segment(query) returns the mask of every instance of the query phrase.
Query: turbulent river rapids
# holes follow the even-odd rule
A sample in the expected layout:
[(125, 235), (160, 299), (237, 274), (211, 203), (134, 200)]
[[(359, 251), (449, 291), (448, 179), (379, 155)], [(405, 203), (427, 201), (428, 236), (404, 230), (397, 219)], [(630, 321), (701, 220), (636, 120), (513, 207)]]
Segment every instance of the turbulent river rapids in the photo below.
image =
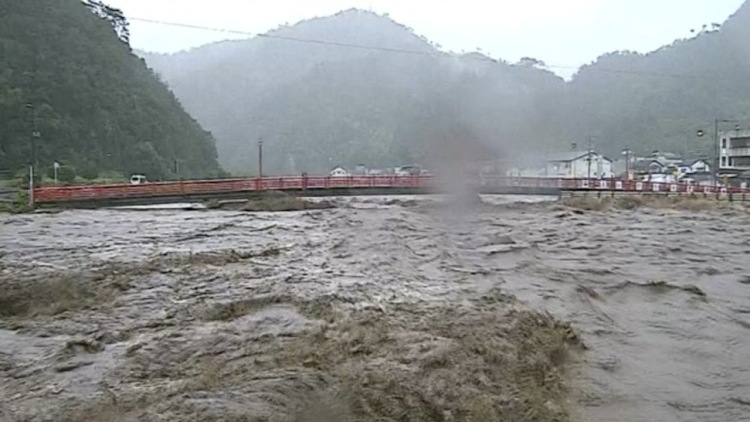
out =
[(336, 208), (285, 213), (179, 209), (103, 210), (0, 216), (0, 421), (306, 421), (452, 421), (705, 422), (750, 421), (750, 212), (738, 208), (695, 211), (650, 208), (585, 211), (537, 198), (484, 197), (480, 203), (445, 204), (433, 197), (335, 198)]

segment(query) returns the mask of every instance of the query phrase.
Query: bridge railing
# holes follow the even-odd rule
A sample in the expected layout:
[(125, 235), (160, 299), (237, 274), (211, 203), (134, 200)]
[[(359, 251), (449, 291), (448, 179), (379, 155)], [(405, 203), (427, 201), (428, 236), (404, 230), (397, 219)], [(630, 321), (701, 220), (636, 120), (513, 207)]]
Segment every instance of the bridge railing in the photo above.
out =
[(668, 193), (705, 194), (737, 194), (750, 193), (750, 189), (743, 187), (707, 186), (685, 183), (650, 182), (642, 181), (632, 181), (611, 179), (593, 180), (580, 179), (575, 181), (575, 187), (565, 189), (586, 190), (629, 191), (637, 192)]
[[(275, 190), (339, 189), (358, 188), (402, 188), (439, 187), (440, 180), (429, 176), (361, 176), (339, 177), (298, 177), (269, 177), (250, 179), (232, 179), (173, 182), (159, 182), (134, 185), (130, 184), (118, 184), (75, 186), (45, 186), (34, 189), (36, 201), (41, 203), (48, 202), (82, 201), (99, 199), (140, 198), (160, 196), (186, 196), (202, 194)], [(748, 188), (724, 188), (673, 183), (640, 182), (610, 179), (571, 179), (499, 177), (483, 177), (466, 181), (471, 185), (486, 187), (530, 188), (627, 191), (690, 193), (748, 193)]]
[(36, 202), (54, 202), (93, 199), (132, 198), (155, 196), (174, 196), (229, 192), (235, 192), (273, 190), (292, 190), (354, 188), (416, 188), (430, 185), (431, 177), (427, 176), (358, 176), (354, 177), (269, 177), (250, 179), (233, 179), (172, 182), (160, 182), (140, 184), (117, 184), (74, 186), (44, 186), (35, 189)]

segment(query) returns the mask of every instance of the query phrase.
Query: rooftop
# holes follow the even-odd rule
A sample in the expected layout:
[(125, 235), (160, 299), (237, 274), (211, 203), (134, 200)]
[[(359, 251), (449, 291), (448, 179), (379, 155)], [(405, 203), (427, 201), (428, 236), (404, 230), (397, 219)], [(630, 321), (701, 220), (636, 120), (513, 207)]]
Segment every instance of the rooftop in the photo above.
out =
[(730, 130), (720, 131), (719, 134), (720, 137), (737, 138), (739, 138), (750, 137), (750, 129), (742, 129), (738, 130), (734, 129), (735, 130)]
[[(574, 161), (586, 157), (589, 153), (585, 151), (566, 151), (564, 152), (551, 153), (547, 155), (547, 161), (554, 162), (565, 162)], [(592, 155), (601, 155), (596, 152), (592, 150)], [(608, 157), (602, 157), (605, 159), (611, 161)]]

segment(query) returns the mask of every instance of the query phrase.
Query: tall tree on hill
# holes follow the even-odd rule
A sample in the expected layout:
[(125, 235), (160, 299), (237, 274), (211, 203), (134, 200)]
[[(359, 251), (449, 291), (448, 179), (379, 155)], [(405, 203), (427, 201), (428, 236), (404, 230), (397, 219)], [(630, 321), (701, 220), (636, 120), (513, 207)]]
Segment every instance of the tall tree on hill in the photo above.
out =
[(99, 0), (82, 0), (85, 5), (94, 13), (101, 18), (106, 20), (111, 23), (113, 28), (119, 39), (128, 44), (130, 40), (129, 24), (122, 10), (112, 7)]

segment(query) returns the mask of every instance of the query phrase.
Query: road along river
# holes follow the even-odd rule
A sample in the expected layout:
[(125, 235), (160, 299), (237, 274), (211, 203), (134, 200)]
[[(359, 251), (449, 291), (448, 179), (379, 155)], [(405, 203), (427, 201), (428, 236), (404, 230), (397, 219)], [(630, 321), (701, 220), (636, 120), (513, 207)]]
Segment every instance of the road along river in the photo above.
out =
[(438, 205), (433, 198), (340, 198), (337, 209), (286, 213), (256, 213), (210, 210), (97, 210), (0, 217), (0, 421), (202, 421), (321, 420), (477, 421), (481, 420), (623, 422), (750, 421), (750, 213), (739, 208), (697, 212), (656, 209), (581, 211), (532, 198), (520, 204), (503, 197), (484, 197), (484, 203)]

